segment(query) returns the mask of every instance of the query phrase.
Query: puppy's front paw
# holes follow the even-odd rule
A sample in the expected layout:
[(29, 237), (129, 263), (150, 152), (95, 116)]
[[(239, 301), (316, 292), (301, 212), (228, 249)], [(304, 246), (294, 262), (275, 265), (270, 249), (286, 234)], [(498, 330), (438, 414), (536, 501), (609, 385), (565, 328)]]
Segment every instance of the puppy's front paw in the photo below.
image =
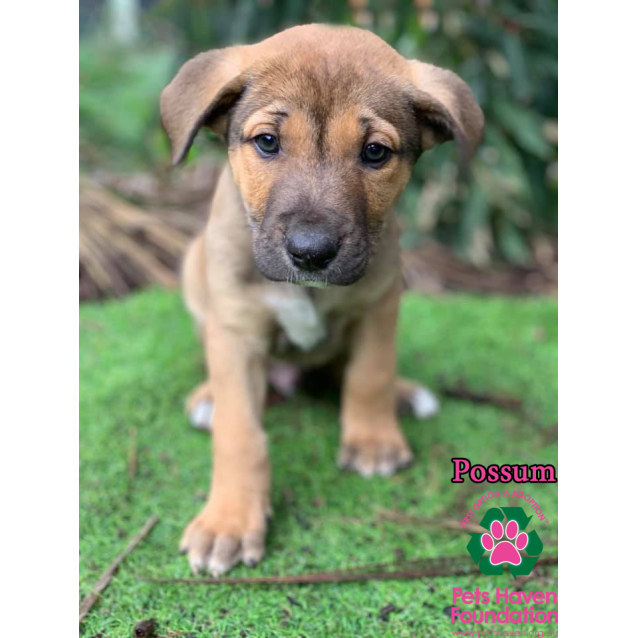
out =
[(207, 504), (200, 514), (195, 517), (186, 528), (180, 542), (180, 551), (187, 553), (189, 564), (194, 574), (206, 568), (214, 577), (224, 574), (240, 561), (251, 568), (263, 558), (265, 551), (266, 519), (269, 510), (256, 505), (239, 506), (235, 501), (227, 506)]
[(364, 477), (368, 477), (376, 474), (388, 476), (409, 465), (413, 457), (412, 453), (403, 435), (399, 429), (395, 427), (376, 432), (368, 431), (357, 436), (344, 434), (338, 458), (338, 464), (340, 468), (356, 471)]

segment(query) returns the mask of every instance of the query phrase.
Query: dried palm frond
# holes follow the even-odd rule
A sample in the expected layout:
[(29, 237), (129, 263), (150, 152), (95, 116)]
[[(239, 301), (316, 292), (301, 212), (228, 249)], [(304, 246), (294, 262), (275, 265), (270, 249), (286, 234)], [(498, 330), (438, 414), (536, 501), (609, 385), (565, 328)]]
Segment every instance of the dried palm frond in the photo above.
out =
[(192, 229), (184, 229), (180, 223), (180, 215), (163, 215), (151, 212), (132, 204), (96, 183), (84, 178), (80, 180), (80, 299), (121, 296), (142, 285), (153, 284), (169, 287), (177, 285), (177, 264), (192, 234)]

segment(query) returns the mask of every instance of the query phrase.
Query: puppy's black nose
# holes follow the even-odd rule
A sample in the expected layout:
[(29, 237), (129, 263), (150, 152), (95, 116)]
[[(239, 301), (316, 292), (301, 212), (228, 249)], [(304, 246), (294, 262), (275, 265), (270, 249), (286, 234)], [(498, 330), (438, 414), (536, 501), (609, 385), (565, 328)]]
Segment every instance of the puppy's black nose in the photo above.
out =
[(285, 242), (286, 248), (293, 262), (298, 268), (308, 271), (316, 271), (326, 268), (337, 254), (339, 247), (339, 241), (328, 233), (311, 226), (301, 226), (287, 232)]

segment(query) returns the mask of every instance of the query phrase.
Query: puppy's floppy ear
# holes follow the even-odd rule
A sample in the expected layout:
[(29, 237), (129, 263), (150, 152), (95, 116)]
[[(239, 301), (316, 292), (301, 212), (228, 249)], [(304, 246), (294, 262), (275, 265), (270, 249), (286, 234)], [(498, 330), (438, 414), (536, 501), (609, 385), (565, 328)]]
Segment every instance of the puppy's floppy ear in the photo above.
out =
[(415, 91), (413, 95), (414, 107), (421, 126), (422, 134), (422, 149), (426, 150), (436, 145), (452, 139), (456, 141), (460, 148), (463, 163), (468, 163), (483, 139), (484, 119), (483, 114), (468, 85), (453, 72), (415, 60), (409, 60)]
[(203, 126), (208, 126), (215, 132), (223, 136), (225, 132), (228, 111), (239, 97), (244, 87), (245, 81), (242, 76), (244, 51), (247, 47), (231, 47), (226, 49), (214, 50), (199, 54), (184, 64), (171, 82), (162, 92), (160, 99), (160, 109), (162, 124), (171, 142), (173, 166), (184, 159), (199, 129)]

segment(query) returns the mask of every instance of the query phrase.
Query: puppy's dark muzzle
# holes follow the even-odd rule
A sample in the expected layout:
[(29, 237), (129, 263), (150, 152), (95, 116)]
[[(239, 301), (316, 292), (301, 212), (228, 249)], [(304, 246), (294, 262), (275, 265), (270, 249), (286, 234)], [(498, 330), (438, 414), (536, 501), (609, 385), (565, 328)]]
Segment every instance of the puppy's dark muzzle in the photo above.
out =
[(297, 227), (286, 233), (285, 243), (286, 249), (293, 264), (301, 270), (312, 272), (325, 269), (335, 258), (339, 250), (339, 239), (321, 228), (306, 225)]

